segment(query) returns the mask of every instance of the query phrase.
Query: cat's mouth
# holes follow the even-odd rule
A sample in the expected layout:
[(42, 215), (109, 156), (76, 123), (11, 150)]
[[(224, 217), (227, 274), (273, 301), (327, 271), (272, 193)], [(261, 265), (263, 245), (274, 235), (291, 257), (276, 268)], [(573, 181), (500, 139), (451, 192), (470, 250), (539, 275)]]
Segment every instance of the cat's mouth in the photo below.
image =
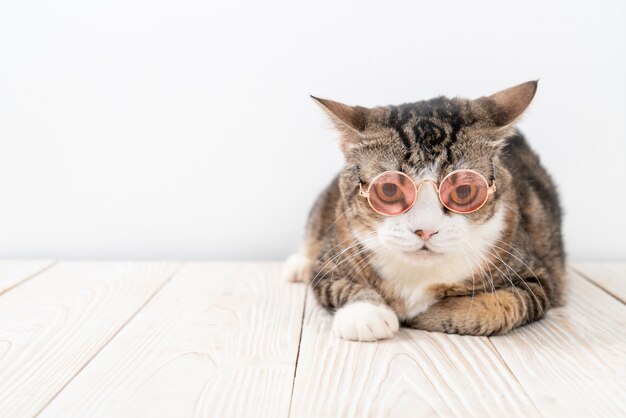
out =
[(441, 253), (433, 250), (424, 245), (420, 249), (413, 251), (406, 252), (406, 254), (413, 257), (422, 258), (429, 258), (441, 255)]

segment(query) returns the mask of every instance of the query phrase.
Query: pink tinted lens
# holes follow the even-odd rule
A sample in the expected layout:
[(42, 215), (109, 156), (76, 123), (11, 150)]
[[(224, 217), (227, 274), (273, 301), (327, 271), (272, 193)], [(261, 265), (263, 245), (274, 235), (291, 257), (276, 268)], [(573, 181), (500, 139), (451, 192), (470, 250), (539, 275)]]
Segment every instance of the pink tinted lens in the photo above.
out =
[(398, 215), (404, 213), (415, 203), (416, 191), (415, 185), (411, 178), (400, 172), (385, 172), (376, 177), (371, 184), (369, 191), (369, 202), (372, 208), (377, 212), (386, 215)]
[(489, 187), (485, 179), (477, 173), (470, 170), (459, 170), (446, 177), (441, 184), (439, 189), (440, 199), (443, 205), (451, 211), (459, 213), (467, 213), (475, 211), (481, 208), (487, 200), (489, 192)]

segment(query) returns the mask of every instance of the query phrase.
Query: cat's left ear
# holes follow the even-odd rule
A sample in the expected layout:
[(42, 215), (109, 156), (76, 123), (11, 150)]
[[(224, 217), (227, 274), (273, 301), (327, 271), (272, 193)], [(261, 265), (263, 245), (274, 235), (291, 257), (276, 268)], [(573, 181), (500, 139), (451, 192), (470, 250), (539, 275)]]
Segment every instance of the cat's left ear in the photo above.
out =
[(369, 109), (361, 106), (351, 106), (331, 100), (319, 98), (311, 95), (311, 98), (326, 112), (337, 129), (341, 133), (340, 144), (341, 149), (345, 153), (363, 138), (363, 133), (366, 127)]
[(528, 82), (506, 89), (489, 96), (480, 98), (476, 100), (484, 109), (496, 127), (505, 127), (514, 123), (523, 113), (532, 101), (537, 89), (538, 81), (528, 81)]

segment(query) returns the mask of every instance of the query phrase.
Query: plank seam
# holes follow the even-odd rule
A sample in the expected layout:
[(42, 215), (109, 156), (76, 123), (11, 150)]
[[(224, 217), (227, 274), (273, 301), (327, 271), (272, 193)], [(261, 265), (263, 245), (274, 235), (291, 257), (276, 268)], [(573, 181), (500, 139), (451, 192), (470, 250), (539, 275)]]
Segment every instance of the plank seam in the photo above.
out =
[(491, 337), (487, 337), (490, 345), (498, 357), (502, 362), (507, 370), (519, 386), (519, 387), (526, 396), (532, 403), (539, 415), (540, 416), (544, 416), (541, 411), (541, 410), (535, 402), (535, 401), (529, 394), (526, 390), (526, 388), (522, 385), (520, 381), (503, 357), (493, 342), (492, 343)]
[(31, 274), (26, 276), (25, 278), (16, 283), (11, 286), (0, 291), (0, 296), (1, 296), (15, 288), (36, 277), (49, 270), (53, 267), (58, 264), (58, 261), (54, 260), (42, 268)]
[(119, 328), (80, 368), (54, 395), (50, 398), (34, 416), (37, 417), (55, 400), (76, 377), (82, 373), (82, 372), (108, 345), (118, 335), (162, 290), (167, 284), (169, 284), (182, 268), (185, 263), (180, 263), (174, 270), (172, 273), (146, 300)]
[(576, 265), (569, 264), (569, 268), (576, 274), (584, 279), (593, 285), (606, 293), (615, 299), (622, 304), (626, 304), (626, 300), (624, 300), (619, 296), (612, 292), (608, 289), (601, 285), (591, 278), (591, 275), (589, 275), (582, 270), (575, 266)]
[(299, 357), (301, 349), (302, 338), (304, 330), (304, 322), (306, 311), (307, 300), (308, 294), (308, 285), (305, 285), (304, 298), (301, 320), (299, 338), (298, 343), (298, 347), (296, 355), (292, 385), (290, 396), (288, 412), (288, 418), (291, 417), (292, 405), (297, 374)]

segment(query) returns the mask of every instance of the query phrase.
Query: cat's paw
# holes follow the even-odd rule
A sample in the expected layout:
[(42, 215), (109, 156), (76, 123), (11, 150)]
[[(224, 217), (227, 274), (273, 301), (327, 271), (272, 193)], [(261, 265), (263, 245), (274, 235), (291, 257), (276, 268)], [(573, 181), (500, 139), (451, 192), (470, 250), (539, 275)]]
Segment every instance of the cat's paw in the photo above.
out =
[(283, 281), (298, 282), (304, 282), (308, 280), (312, 263), (308, 257), (301, 253), (295, 253), (288, 257), (284, 265), (282, 272), (282, 277)]
[(396, 314), (388, 307), (384, 305), (377, 305), (367, 302), (353, 302), (339, 309), (335, 314), (333, 322), (333, 331), (335, 335), (346, 340), (359, 341), (374, 341), (393, 337), (399, 328), (399, 322)]

